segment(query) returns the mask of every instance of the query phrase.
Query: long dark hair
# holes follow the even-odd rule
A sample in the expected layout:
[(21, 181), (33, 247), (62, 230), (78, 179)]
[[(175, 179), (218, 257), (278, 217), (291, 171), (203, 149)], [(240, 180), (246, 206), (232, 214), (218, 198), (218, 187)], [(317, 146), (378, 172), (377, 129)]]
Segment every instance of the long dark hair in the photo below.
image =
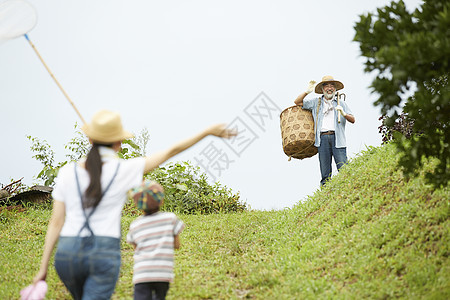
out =
[(88, 187), (85, 192), (85, 196), (83, 202), (83, 208), (95, 207), (98, 205), (102, 197), (101, 175), (102, 173), (102, 164), (101, 157), (99, 151), (100, 146), (112, 147), (112, 144), (102, 144), (94, 142), (90, 151), (89, 152), (85, 163), (85, 167), (90, 177), (90, 182)]

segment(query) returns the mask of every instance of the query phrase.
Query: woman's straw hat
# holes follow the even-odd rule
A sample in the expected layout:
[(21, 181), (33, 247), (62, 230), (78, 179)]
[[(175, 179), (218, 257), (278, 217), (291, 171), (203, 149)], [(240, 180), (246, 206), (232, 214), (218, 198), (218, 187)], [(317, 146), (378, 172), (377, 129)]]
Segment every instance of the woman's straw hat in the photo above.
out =
[(83, 125), (82, 129), (89, 138), (95, 142), (106, 143), (111, 143), (128, 139), (132, 138), (133, 134), (123, 129), (121, 119), (118, 113), (106, 110), (101, 110), (94, 115), (91, 121), (91, 123)]
[(336, 88), (336, 91), (339, 90), (343, 89), (344, 87), (343, 83), (339, 82), (341, 81), (334, 80), (334, 78), (332, 76), (328, 75), (323, 77), (321, 82), (316, 85), (315, 89), (315, 93), (319, 94), (323, 94), (322, 87), (323, 84), (326, 83), (334, 83)]

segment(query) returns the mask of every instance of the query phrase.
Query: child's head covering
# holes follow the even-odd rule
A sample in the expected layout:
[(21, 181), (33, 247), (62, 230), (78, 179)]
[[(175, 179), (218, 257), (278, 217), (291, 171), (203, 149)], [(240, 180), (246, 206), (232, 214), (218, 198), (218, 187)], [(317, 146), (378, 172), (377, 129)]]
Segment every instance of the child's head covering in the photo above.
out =
[(142, 210), (145, 212), (153, 212), (162, 205), (164, 197), (164, 190), (162, 186), (156, 182), (148, 180), (144, 180), (141, 185), (128, 191), (129, 198), (133, 199), (138, 209)]

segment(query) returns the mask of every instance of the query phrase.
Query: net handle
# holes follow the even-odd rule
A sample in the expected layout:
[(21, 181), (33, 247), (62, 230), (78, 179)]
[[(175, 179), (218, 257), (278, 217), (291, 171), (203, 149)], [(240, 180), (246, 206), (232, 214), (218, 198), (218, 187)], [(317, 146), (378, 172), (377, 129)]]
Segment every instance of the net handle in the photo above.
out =
[[(339, 92), (337, 92), (337, 104), (340, 105), (340, 98), (343, 97), (344, 99), (345, 102), (346, 96), (344, 93), (339, 94)], [(338, 112), (338, 123), (340, 123), (340, 118), (341, 114), (339, 110)]]
[(66, 98), (74, 109), (77, 114), (83, 123), (83, 124), (87, 124), (86, 123), (80, 112), (79, 112), (77, 108), (66, 92), (53, 74), (47, 65), (38, 51), (35, 46), (29, 38), (27, 34), (23, 34), (28, 42), (31, 46), (46, 69), (55, 82)]

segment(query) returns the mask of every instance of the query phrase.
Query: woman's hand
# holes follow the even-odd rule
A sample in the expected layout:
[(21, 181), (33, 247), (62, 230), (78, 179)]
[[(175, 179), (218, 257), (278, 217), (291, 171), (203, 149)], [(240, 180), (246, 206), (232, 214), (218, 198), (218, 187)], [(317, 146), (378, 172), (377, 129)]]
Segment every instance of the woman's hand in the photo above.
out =
[(235, 136), (239, 133), (236, 130), (232, 129), (227, 129), (225, 124), (217, 124), (210, 126), (207, 130), (208, 134), (216, 136), (222, 138), (230, 138)]

